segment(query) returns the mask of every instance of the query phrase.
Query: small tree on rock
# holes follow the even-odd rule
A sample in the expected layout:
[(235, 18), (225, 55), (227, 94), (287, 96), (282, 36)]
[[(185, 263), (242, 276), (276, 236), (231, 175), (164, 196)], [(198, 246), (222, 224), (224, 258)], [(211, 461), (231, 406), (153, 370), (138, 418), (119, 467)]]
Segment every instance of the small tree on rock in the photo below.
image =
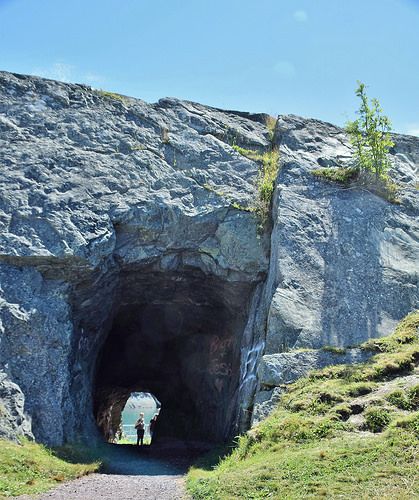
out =
[(355, 149), (355, 155), (357, 166), (361, 171), (374, 173), (377, 178), (386, 179), (386, 173), (390, 165), (390, 161), (388, 155), (390, 149), (394, 144), (390, 137), (391, 123), (388, 117), (382, 114), (383, 111), (378, 100), (374, 98), (370, 100), (366, 94), (366, 87), (364, 83), (358, 82), (358, 87), (355, 94), (361, 99), (360, 107), (357, 113), (359, 116), (357, 120), (347, 122), (346, 130), (350, 137), (351, 142)]

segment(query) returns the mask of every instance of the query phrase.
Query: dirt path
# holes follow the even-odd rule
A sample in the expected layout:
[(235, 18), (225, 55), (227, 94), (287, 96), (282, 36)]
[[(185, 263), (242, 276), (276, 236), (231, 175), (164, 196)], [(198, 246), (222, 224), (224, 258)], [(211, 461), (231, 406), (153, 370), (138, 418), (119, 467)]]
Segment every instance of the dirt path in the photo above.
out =
[(188, 499), (184, 483), (184, 476), (191, 461), (191, 455), (187, 453), (161, 453), (165, 458), (156, 458), (157, 453), (137, 453), (134, 447), (127, 447), (119, 446), (113, 449), (110, 456), (107, 460), (107, 465), (104, 473), (96, 473), (63, 484), (51, 491), (40, 495), (30, 496), (26, 495), (15, 497), (20, 500), (140, 500), (173, 500)]

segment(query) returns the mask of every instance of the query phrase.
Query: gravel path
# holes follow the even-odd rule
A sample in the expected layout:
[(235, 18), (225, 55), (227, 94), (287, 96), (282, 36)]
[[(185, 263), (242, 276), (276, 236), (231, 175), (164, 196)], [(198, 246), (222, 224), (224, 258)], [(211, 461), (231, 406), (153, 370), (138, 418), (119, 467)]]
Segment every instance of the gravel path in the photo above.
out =
[(190, 498), (186, 492), (184, 484), (184, 476), (191, 461), (190, 455), (172, 453), (162, 458), (156, 458), (156, 453), (139, 453), (132, 447), (126, 448), (119, 446), (112, 451), (105, 473), (95, 473), (63, 484), (49, 492), (34, 496), (26, 495), (16, 497), (17, 500), (148, 500), (177, 500)]
[(157, 476), (139, 475), (92, 474), (88, 476), (63, 484), (52, 491), (36, 497), (26, 497), (27, 499), (32, 498), (39, 500), (119, 500), (149, 500), (175, 500), (187, 498), (184, 487), (182, 476), (156, 475)]

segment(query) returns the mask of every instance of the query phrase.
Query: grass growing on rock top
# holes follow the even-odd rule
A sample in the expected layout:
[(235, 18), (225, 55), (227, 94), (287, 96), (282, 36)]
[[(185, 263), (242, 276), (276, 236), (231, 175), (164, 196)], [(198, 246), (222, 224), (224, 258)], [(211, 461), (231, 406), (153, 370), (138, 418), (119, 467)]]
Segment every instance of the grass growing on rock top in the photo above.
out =
[(123, 102), (121, 103), (126, 103), (127, 99), (127, 98), (118, 93), (102, 90), (97, 90), (96, 92), (101, 96), (107, 98), (111, 100), (118, 101)]
[(268, 134), (270, 142), (272, 143), (275, 135), (275, 131), (277, 122), (277, 118), (274, 117), (270, 115), (266, 118), (265, 124), (268, 131)]
[(279, 152), (277, 148), (263, 153), (253, 150), (246, 149), (238, 146), (232, 146), (236, 151), (242, 155), (253, 161), (258, 162), (261, 166), (256, 182), (256, 186), (258, 195), (253, 207), (254, 211), (260, 218), (262, 225), (266, 225), (269, 219), (270, 209), (279, 167)]
[(20, 444), (0, 439), (0, 498), (25, 494), (32, 494), (44, 492), (62, 482), (68, 480), (83, 476), (99, 469), (100, 463), (94, 459), (86, 460), (79, 453), (76, 461), (75, 456), (63, 458), (59, 458), (54, 452), (39, 444), (25, 440)]
[(311, 372), (308, 376), (288, 386), (285, 394), (271, 416), (240, 437), (234, 450), (225, 458), (200, 462), (189, 471), (187, 485), (194, 499), (216, 499), (309, 498), (391, 498), (404, 499), (419, 498), (419, 487), (417, 479), (419, 442), (419, 414), (417, 404), (419, 389), (417, 385), (406, 389), (403, 394), (407, 401), (399, 409), (400, 394), (388, 400), (392, 390), (386, 388), (407, 379), (408, 375), (419, 376), (419, 312), (415, 311), (404, 319), (390, 337), (368, 341), (363, 347), (376, 353), (368, 363), (334, 366)]
[(337, 167), (333, 168), (325, 167), (311, 170), (311, 174), (324, 180), (337, 183), (347, 187), (351, 186), (367, 190), (383, 198), (392, 203), (398, 204), (400, 202), (397, 196), (400, 189), (398, 185), (390, 179), (387, 174), (383, 174), (378, 177), (368, 172), (361, 171), (356, 167)]
[(349, 185), (351, 181), (354, 181), (358, 176), (359, 172), (357, 168), (331, 168), (325, 167), (312, 170), (311, 173), (316, 176), (323, 178), (329, 181), (340, 183), (345, 185)]

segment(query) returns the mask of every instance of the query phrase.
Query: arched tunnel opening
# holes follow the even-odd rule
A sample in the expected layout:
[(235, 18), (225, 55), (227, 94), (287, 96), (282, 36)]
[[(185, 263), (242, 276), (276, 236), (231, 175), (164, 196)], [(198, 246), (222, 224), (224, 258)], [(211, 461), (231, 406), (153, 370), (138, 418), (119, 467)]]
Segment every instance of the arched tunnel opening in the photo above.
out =
[(198, 269), (163, 272), (126, 271), (120, 275), (109, 328), (98, 355), (93, 383), (93, 403), (95, 420), (105, 440), (110, 440), (118, 431), (121, 421), (121, 413), (130, 395), (135, 392), (151, 393), (162, 403), (155, 434), (157, 440), (174, 438), (188, 441), (223, 442), (232, 436), (237, 415), (237, 401), (240, 371), (240, 355), (242, 335), (246, 323), (253, 284), (240, 281), (230, 281), (207, 275)]
[(137, 392), (131, 393), (121, 413), (121, 422), (118, 430), (115, 436), (110, 436), (110, 442), (117, 444), (138, 444), (138, 436), (136, 428), (136, 424), (141, 416), (144, 423), (143, 427), (144, 433), (143, 437), (146, 444), (151, 444), (154, 433), (161, 409), (161, 404), (157, 398), (151, 393)]

